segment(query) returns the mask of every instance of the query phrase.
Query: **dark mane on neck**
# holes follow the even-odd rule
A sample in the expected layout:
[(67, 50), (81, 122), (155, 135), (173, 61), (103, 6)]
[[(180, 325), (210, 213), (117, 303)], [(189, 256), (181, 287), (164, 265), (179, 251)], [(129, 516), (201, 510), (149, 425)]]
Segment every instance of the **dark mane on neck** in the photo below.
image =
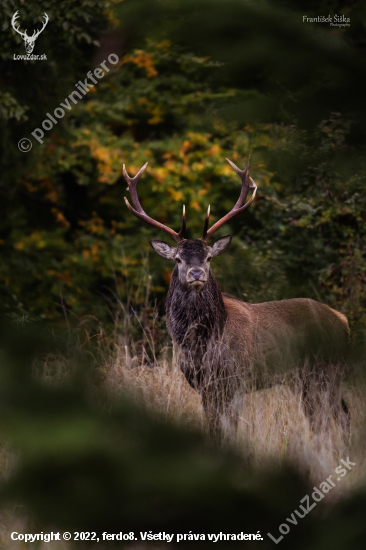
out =
[(184, 347), (205, 347), (212, 337), (217, 338), (221, 335), (226, 321), (227, 316), (220, 288), (211, 271), (205, 288), (201, 291), (197, 291), (183, 287), (179, 281), (178, 276), (177, 266), (173, 271), (166, 302), (167, 327), (172, 339), (177, 343)]

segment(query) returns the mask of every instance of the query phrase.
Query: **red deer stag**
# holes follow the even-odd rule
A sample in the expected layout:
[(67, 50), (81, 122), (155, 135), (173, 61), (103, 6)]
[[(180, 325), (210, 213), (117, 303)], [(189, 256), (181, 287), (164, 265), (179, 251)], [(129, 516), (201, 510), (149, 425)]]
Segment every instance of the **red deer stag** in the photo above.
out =
[[(186, 219), (184, 206), (181, 228), (178, 233), (147, 215), (140, 205), (136, 186), (148, 163), (131, 179), (124, 166), (123, 171), (131, 196), (132, 206), (125, 197), (127, 208), (138, 218), (163, 231), (177, 242), (176, 248), (159, 240), (150, 240), (151, 245), (159, 255), (175, 262), (166, 302), (166, 319), (168, 331), (180, 353), (181, 368), (188, 382), (200, 393), (212, 432), (219, 428), (223, 412), (236, 422), (237, 416), (233, 406), (234, 396), (243, 392), (243, 379), (250, 379), (262, 364), (275, 366), (283, 363), (285, 355), (291, 364), (311, 358), (316, 366), (303, 371), (299, 379), (305, 412), (314, 427), (314, 399), (322, 401), (327, 393), (335, 417), (339, 414), (344, 417), (344, 422), (348, 423), (349, 415), (345, 402), (341, 398), (332, 359), (344, 351), (349, 338), (349, 329), (346, 317), (326, 305), (308, 298), (299, 298), (255, 304), (246, 303), (222, 292), (211, 271), (211, 261), (213, 257), (223, 254), (230, 246), (231, 236), (224, 236), (210, 246), (206, 242), (220, 227), (250, 206), (255, 197), (257, 186), (249, 175), (249, 159), (245, 170), (241, 170), (230, 160), (226, 159), (241, 179), (242, 183), (239, 199), (231, 211), (209, 228), (210, 206), (205, 217), (203, 235), (197, 240), (185, 239)], [(246, 202), (249, 190), (253, 191), (250, 201)], [(317, 397), (312, 397), (315, 388)]]

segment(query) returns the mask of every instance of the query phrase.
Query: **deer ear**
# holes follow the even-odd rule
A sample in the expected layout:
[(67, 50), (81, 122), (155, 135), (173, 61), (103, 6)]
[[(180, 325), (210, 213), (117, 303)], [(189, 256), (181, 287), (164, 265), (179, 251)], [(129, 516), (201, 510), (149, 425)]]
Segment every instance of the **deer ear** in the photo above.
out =
[(176, 254), (177, 250), (176, 248), (171, 246), (164, 242), (159, 240), (150, 240), (150, 243), (153, 248), (158, 254), (164, 258), (169, 259), (174, 259)]
[(216, 241), (213, 245), (208, 248), (210, 248), (210, 252), (213, 257), (216, 256), (223, 254), (227, 249), (229, 246), (231, 242), (232, 237), (233, 236), (230, 235), (223, 237)]

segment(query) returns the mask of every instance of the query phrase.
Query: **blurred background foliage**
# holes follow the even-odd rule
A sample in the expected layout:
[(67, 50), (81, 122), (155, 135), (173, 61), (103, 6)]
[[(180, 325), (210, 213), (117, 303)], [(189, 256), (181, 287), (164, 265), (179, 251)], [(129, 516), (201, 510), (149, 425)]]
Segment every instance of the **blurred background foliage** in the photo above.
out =
[[(139, 185), (142, 203), (151, 216), (178, 228), (183, 203), (187, 206), (189, 236), (199, 237), (207, 204), (211, 204), (212, 222), (224, 214), (237, 199), (240, 182), (224, 158), (228, 157), (242, 167), (251, 153), (252, 175), (259, 186), (258, 199), (248, 212), (221, 231), (236, 236), (228, 254), (213, 267), (223, 289), (251, 302), (302, 296), (317, 298), (344, 312), (360, 331), (365, 326), (365, 261), (363, 172), (365, 135), (364, 86), (365, 9), (362, 2), (328, 2), (320, 5), (309, 2), (244, 2), (140, 0), (117, 2), (28, 2), (21, 5), (21, 23), (36, 29), (41, 13), (47, 12), (51, 21), (35, 43), (38, 53), (47, 52), (48, 62), (13, 61), (13, 53), (23, 53), (21, 39), (10, 27), (11, 16), (18, 7), (13, 1), (3, 3), (0, 116), (1, 120), (1, 172), (0, 271), (2, 304), (12, 316), (42, 317), (60, 325), (66, 312), (76, 322), (87, 314), (107, 323), (117, 298), (136, 304), (146, 304), (146, 287), (161, 305), (172, 267), (153, 255), (147, 240), (158, 235), (129, 214), (123, 201), (126, 185), (121, 174), (123, 162), (132, 175), (148, 160), (149, 166)], [(111, 53), (116, 53), (121, 61), (46, 135), (42, 146), (30, 134), (74, 89), (74, 85)], [(302, 22), (302, 15), (315, 16), (342, 14), (352, 19), (349, 29)], [(31, 153), (20, 153), (16, 144), (21, 137), (31, 137), (34, 143)]]
[[(120, 311), (143, 307), (147, 325), (154, 317), (153, 302), (161, 313), (155, 339), (161, 344), (168, 340), (164, 327), (163, 304), (172, 266), (152, 253), (148, 240), (163, 237), (134, 218), (125, 207), (126, 184), (122, 176), (123, 163), (132, 176), (146, 161), (150, 163), (138, 186), (142, 204), (149, 215), (172, 227), (179, 228), (183, 203), (187, 206), (188, 237), (200, 236), (207, 205), (211, 203), (212, 223), (228, 211), (237, 200), (241, 184), (224, 157), (243, 167), (251, 154), (251, 174), (258, 186), (257, 199), (243, 217), (236, 218), (216, 235), (234, 234), (230, 250), (215, 262), (214, 270), (223, 290), (251, 303), (302, 296), (318, 299), (347, 314), (355, 334), (363, 337), (366, 320), (365, 190), (365, 79), (366, 9), (363, 1), (323, 1), (161, 0), (1, 1), (0, 101), (0, 291), (4, 315), (0, 421), (2, 432), (22, 454), (21, 465), (2, 490), (2, 497), (23, 501), (43, 521), (68, 528), (121, 529), (121, 516), (128, 530), (146, 529), (208, 532), (218, 525), (222, 531), (235, 532), (242, 520), (243, 530), (276, 529), (308, 491), (301, 477), (290, 469), (256, 476), (238, 457), (212, 450), (202, 436), (165, 424), (128, 402), (109, 412), (95, 407), (84, 369), (77, 369), (71, 388), (48, 388), (30, 377), (30, 361), (40, 349), (33, 347), (37, 337), (5, 332), (8, 322), (43, 319), (52, 328), (88, 321), (118, 328)], [(361, 548), (366, 496), (361, 492), (332, 511), (326, 521), (314, 512), (281, 542), (283, 548)], [(41, 146), (30, 134), (75, 89), (75, 85), (112, 53), (118, 54), (120, 61), (45, 137)], [(15, 61), (12, 55), (26, 53), (21, 38), (11, 29), (10, 20), (19, 9), (21, 28), (38, 28), (44, 11), (51, 21), (36, 41), (35, 53), (46, 53), (47, 61)], [(302, 18), (339, 14), (350, 18), (350, 28), (331, 27), (326, 23), (306, 23)], [(33, 139), (32, 152), (22, 154), (16, 145), (23, 136)], [(98, 369), (84, 358), (88, 373)], [(268, 539), (261, 546), (272, 547)]]

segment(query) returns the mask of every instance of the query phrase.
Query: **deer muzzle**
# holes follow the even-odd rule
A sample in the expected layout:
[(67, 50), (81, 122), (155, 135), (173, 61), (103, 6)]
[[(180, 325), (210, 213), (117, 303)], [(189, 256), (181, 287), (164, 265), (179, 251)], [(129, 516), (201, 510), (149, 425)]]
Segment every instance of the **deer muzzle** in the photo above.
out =
[(188, 270), (187, 277), (187, 282), (193, 286), (201, 286), (206, 282), (206, 278), (205, 271), (201, 268), (197, 267), (193, 267)]

